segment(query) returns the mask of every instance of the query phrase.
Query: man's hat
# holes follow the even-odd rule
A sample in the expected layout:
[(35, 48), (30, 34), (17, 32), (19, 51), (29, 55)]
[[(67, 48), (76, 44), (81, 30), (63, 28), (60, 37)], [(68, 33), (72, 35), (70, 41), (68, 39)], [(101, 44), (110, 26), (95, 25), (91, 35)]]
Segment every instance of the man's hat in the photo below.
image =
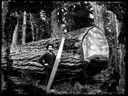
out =
[(49, 46), (52, 46), (54, 49), (54, 45), (53, 44), (49, 44), (46, 46), (47, 50)]

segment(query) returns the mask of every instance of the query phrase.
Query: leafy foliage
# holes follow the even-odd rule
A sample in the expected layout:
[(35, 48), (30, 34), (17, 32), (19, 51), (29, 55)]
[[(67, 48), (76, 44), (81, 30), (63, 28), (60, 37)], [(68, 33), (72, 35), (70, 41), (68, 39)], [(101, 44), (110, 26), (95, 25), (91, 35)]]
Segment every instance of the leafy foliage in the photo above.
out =
[[(89, 14), (92, 13), (91, 6), (88, 2), (80, 1), (76, 2), (66, 1), (68, 2), (64, 1), (66, 2), (62, 1), (64, 2), (56, 2), (56, 7), (58, 4), (58, 10), (59, 8), (58, 13), (58, 17), (59, 21), (58, 22), (59, 24), (63, 24), (65, 25), (64, 28), (67, 29), (68, 32), (71, 31), (81, 28), (92, 25), (93, 19), (92, 21), (89, 17)], [(83, 20), (87, 20), (85, 21), (89, 23), (87, 25), (84, 21), (83, 23)], [(78, 22), (77, 20), (78, 18)]]

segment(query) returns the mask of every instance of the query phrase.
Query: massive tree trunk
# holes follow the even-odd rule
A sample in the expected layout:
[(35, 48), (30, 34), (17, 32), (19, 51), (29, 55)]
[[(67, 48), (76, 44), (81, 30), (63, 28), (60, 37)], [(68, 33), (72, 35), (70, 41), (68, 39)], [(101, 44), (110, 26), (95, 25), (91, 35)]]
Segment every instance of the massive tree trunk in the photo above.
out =
[[(63, 49), (61, 61), (60, 61), (58, 70), (57, 75), (59, 75), (60, 76), (56, 77), (57, 79), (64, 78), (68, 78), (74, 76), (78, 76), (76, 75), (81, 74), (82, 68), (82, 63), (81, 56), (82, 52), (81, 47), (81, 35), (86, 32), (84, 31), (86, 30), (85, 28), (83, 29), (77, 30), (67, 34), (67, 37), (64, 44), (64, 49)], [(37, 74), (38, 77), (39, 75), (40, 74), (45, 74), (44, 67), (39, 64), (38, 61), (39, 57), (46, 52), (46, 47), (45, 49), (46, 44), (51, 43), (55, 46), (55, 48), (54, 53), (57, 54), (59, 46), (60, 46), (61, 40), (61, 36), (59, 39), (55, 38), (44, 40), (33, 42), (24, 46), (18, 46), (22, 48), (21, 51), (20, 55), (13, 55), (12, 57), (14, 60), (14, 65), (13, 67), (19, 70), (29, 70), (30, 73)], [(20, 49), (19, 47), (18, 49)], [(31, 52), (30, 50), (31, 48)], [(35, 51), (36, 50), (38, 51)], [(25, 55), (26, 54), (28, 55)]]
[[(60, 61), (59, 66), (57, 70), (56, 79), (62, 79), (66, 78), (79, 77), (77, 76), (83, 77), (83, 65), (86, 65), (86, 62), (82, 62), (84, 61), (83, 54), (84, 56), (82, 49), (82, 40), (85, 35), (90, 28), (84, 28), (75, 31), (69, 32), (65, 34), (62, 34), (62, 36), (66, 35), (66, 39), (64, 44), (64, 48), (62, 54), (61, 60)], [(59, 46), (60, 46), (61, 40), (61, 35), (58, 39), (56, 38), (51, 38), (46, 40), (42, 40), (37, 42), (37, 41), (27, 45), (23, 46), (21, 52), (22, 52), (25, 54), (19, 53), (21, 55), (17, 56), (13, 56), (12, 58), (17, 61), (18, 59), (18, 62), (13, 61), (15, 62), (15, 63), (13, 67), (19, 70), (19, 69), (24, 70), (29, 70), (29, 72), (33, 74), (37, 74), (37, 76), (45, 74), (44, 68), (40, 63), (39, 65), (38, 60), (42, 54), (44, 54), (46, 51), (45, 47), (47, 43), (52, 43), (55, 47), (54, 53), (57, 54)], [(97, 65), (99, 66), (103, 66), (104, 64), (101, 63)], [(27, 52), (25, 53), (22, 51), (27, 50)], [(37, 50), (36, 52), (34, 51)], [(31, 52), (30, 50), (31, 48)], [(28, 55), (25, 55), (26, 54)]]
[(110, 11), (106, 11), (105, 14), (106, 14), (105, 17), (106, 21), (105, 19), (105, 26), (104, 24), (105, 28), (105, 34), (107, 34), (107, 37), (106, 35), (109, 45), (110, 54), (109, 52), (110, 58), (109, 56), (110, 60), (110, 66), (114, 68), (117, 72), (119, 75), (119, 79), (117, 76), (116, 79), (117, 84), (116, 87), (119, 86), (118, 89), (121, 90), (123, 89), (121, 89), (122, 87), (120, 86), (123, 86), (124, 89), (124, 76), (125, 72), (124, 74), (124, 69), (121, 68), (124, 68), (124, 60), (123, 62), (124, 56), (122, 55), (126, 53), (124, 52), (122, 52), (126, 49), (121, 46), (123, 45), (119, 45), (118, 38), (119, 33), (121, 29), (120, 28), (120, 24), (121, 23), (117, 22), (116, 18), (117, 19), (115, 14), (114, 13)]
[(11, 47), (12, 51), (13, 49), (14, 47), (15, 49), (16, 44), (17, 46), (18, 38), (18, 31), (19, 21), (19, 17), (17, 17), (17, 23), (14, 30), (13, 35), (13, 36)]
[(1, 62), (2, 60), (1, 65), (1, 82), (2, 80), (1, 85), (2, 85), (1, 88), (2, 89), (1, 92), (1, 94), (3, 90), (4, 91), (7, 87), (7, 91), (8, 89), (11, 93), (11, 86), (12, 86), (10, 81), (9, 78), (10, 72), (12, 69), (12, 62), (13, 64), (12, 59), (11, 61), (9, 54), (10, 56), (10, 45), (9, 47), (10, 41), (8, 37), (8, 31), (5, 30), (6, 26), (7, 28), (6, 23), (9, 23), (7, 21), (7, 17), (11, 14), (7, 13), (11, 10), (9, 10), (10, 6), (8, 5), (9, 3), (5, 1), (2, 2), (2, 8), (3, 6), (2, 11), (2, 20), (3, 34), (1, 34), (5, 36), (4, 37), (2, 36), (3, 41), (2, 42), (4, 46), (2, 46), (2, 50), (1, 57), (2, 57)]
[(2, 1), (2, 15), (1, 13), (2, 17), (2, 21), (1, 19), (2, 23), (1, 21), (2, 25), (1, 23), (2, 27), (1, 25), (2, 29), (1, 27), (2, 35), (2, 46), (6, 46), (7, 43), (5, 39), (6, 38), (5, 34), (6, 36), (5, 31), (6, 18), (7, 20), (6, 16), (8, 11), (7, 8), (8, 10), (7, 5), (9, 3)]
[(109, 46), (109, 51), (110, 49), (109, 56), (110, 56), (109, 59), (110, 59), (109, 66), (113, 67), (117, 72), (118, 74), (122, 75), (122, 80), (120, 80), (121, 83), (118, 82), (120, 81), (118, 81), (120, 77), (118, 78), (117, 76), (116, 82), (119, 83), (119, 85), (120, 87), (122, 82), (122, 85), (124, 85), (124, 75), (123, 77), (124, 71), (122, 71), (123, 66), (124, 68), (124, 64), (123, 60), (120, 59), (124, 59), (122, 55), (122, 53), (126, 53), (121, 50), (121, 46), (118, 47), (118, 38), (120, 29), (120, 25), (118, 21), (117, 20), (116, 16), (113, 12), (106, 10), (105, 6), (103, 4), (101, 5), (97, 5), (97, 4), (93, 2), (90, 4), (92, 4), (95, 16), (94, 16), (95, 18), (94, 19), (95, 25), (102, 29), (104, 32), (106, 36)]
[[(101, 29), (105, 34), (107, 38), (109, 45), (110, 49), (110, 53), (109, 56), (110, 54), (110, 59), (112, 60), (110, 65), (115, 68), (118, 69), (117, 65), (118, 67), (118, 65), (117, 62), (118, 64), (118, 60), (117, 57), (118, 56), (117, 52), (118, 54), (117, 49), (117, 34), (118, 36), (117, 30), (116, 28), (118, 27), (116, 23), (116, 21), (115, 14), (111, 12), (106, 10), (106, 8), (104, 4), (99, 5), (95, 2), (91, 2), (92, 8), (93, 6), (94, 14), (94, 21), (95, 25)], [(114, 38), (114, 39), (111, 38), (115, 37)], [(105, 20), (106, 18), (106, 22)]]
[(56, 7), (53, 11), (52, 13), (51, 11), (51, 27), (52, 33), (51, 37), (54, 38), (59, 38), (59, 34), (61, 34), (58, 24), (58, 20), (57, 15), (58, 9)]
[(26, 42), (26, 14), (27, 16), (26, 11), (24, 11), (23, 20), (23, 27), (22, 40), (22, 41), (23, 46)]
[(117, 52), (118, 54), (117, 49), (117, 32), (116, 27), (117, 27), (115, 23), (116, 23), (115, 20), (115, 14), (114, 13), (110, 11), (106, 11), (105, 13), (106, 15), (105, 16), (105, 20), (104, 25), (106, 37), (108, 41), (110, 53), (109, 54), (110, 57), (109, 57), (111, 61), (110, 63), (110, 67), (111, 66), (117, 69), (118, 67), (117, 68), (118, 64), (116, 63), (118, 63), (117, 59), (118, 61), (117, 56), (118, 56)]
[(102, 4), (103, 5), (99, 5), (95, 2), (91, 2), (92, 7), (94, 11), (93, 15), (94, 13), (94, 22), (97, 27), (99, 27), (104, 33), (104, 20), (103, 15), (105, 10), (105, 6)]
[[(117, 69), (119, 70), (121, 77), (119, 81), (119, 88), (118, 86), (119, 90), (121, 90), (125, 88), (125, 62), (124, 62), (126, 51), (126, 46), (125, 48), (124, 44), (119, 44), (119, 42), (117, 38), (116, 40), (118, 41), (116, 41), (118, 45), (117, 48), (117, 62), (118, 60), (117, 65)], [(115, 25), (116, 31), (116, 35), (115, 33), (116, 37), (119, 37), (119, 35), (121, 31), (121, 24), (123, 24), (116, 19), (115, 20), (115, 23), (116, 27)]]

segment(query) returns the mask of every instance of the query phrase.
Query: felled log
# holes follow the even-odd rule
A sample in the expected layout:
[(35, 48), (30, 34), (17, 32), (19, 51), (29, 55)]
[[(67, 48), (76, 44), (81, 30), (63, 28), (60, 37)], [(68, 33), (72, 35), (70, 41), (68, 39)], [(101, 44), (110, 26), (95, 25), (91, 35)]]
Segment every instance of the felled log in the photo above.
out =
[[(60, 38), (51, 38), (43, 40), (30, 43), (29, 43), (25, 45), (21, 45), (17, 47), (17, 49), (12, 52), (11, 56), (15, 63), (14, 62), (13, 67), (24, 70), (29, 70), (31, 74), (32, 73), (39, 74), (44, 74), (44, 67), (40, 64), (38, 62), (38, 58), (39, 60), (40, 56), (44, 54), (45, 51), (46, 53), (46, 48), (45, 48), (48, 43), (52, 43), (53, 44), (55, 48), (54, 53), (57, 54), (59, 46), (60, 46), (61, 39), (64, 35), (66, 38), (62, 54), (57, 73), (59, 76), (59, 72), (61, 74), (60, 77), (63, 74), (67, 74), (63, 76), (71, 76), (71, 74), (75, 76), (79, 74), (81, 74), (82, 70), (85, 70), (83, 66), (83, 64), (85, 65), (87, 64), (82, 62), (85, 60), (83, 51), (83, 47), (82, 46), (83, 42), (87, 42), (82, 38), (84, 38), (88, 31), (91, 27), (88, 28), (85, 28), (70, 32), (66, 33), (58, 34), (61, 36), (57, 36)], [(90, 59), (92, 59), (97, 56), (92, 55)], [(94, 31), (98, 29), (96, 28), (92, 30)], [(94, 69), (91, 69), (88, 71), (92, 70)], [(86, 57), (88, 56), (87, 54)], [(104, 61), (106, 60), (105, 58)], [(93, 66), (92, 64), (91, 66)]]
[[(25, 45), (18, 45), (14, 51), (13, 49), (10, 55), (13, 61), (13, 66), (14, 70), (22, 71), (26, 71), (34, 77), (40, 77), (42, 78), (45, 73), (44, 66), (38, 63), (38, 59), (39, 59), (41, 55), (43, 55), (46, 50), (45, 46), (49, 43), (53, 43), (55, 47), (55, 55), (58, 51), (59, 45), (60, 45), (61, 37), (59, 38), (52, 38), (44, 40), (34, 42), (30, 43), (28, 43)], [(81, 58), (81, 49), (79, 48), (80, 44), (79, 35), (77, 34), (83, 34), (85, 29), (80, 29), (82, 30), (77, 30), (76, 32), (72, 31), (74, 32), (69, 33), (69, 35), (66, 34), (67, 38), (66, 37), (66, 41), (64, 45), (64, 49), (62, 53), (62, 57), (60, 63), (59, 62), (59, 67), (57, 71), (57, 75), (59, 75), (55, 77), (58, 77), (63, 78), (68, 77), (79, 75), (82, 70), (82, 68), (81, 63), (82, 65)], [(63, 73), (63, 77), (62, 76)]]
[[(15, 51), (14, 49), (11, 55), (13, 60), (23, 60), (27, 59), (26, 60), (30, 58), (30, 59), (35, 57), (38, 56), (36, 57), (40, 56), (46, 52), (46, 50), (45, 46), (49, 43), (53, 43), (55, 47), (55, 54), (57, 54), (59, 45), (60, 45), (61, 37), (59, 39), (57, 38), (51, 38), (46, 40), (42, 40), (37, 42), (31, 43), (27, 43), (29, 44), (17, 46), (17, 48)], [(82, 49), (79, 49), (80, 45), (79, 35), (80, 36), (83, 32), (84, 34), (84, 30), (86, 29), (81, 30), (83, 29), (79, 30), (78, 29), (75, 33), (74, 31), (70, 33), (68, 33), (64, 46), (64, 49), (62, 53), (62, 58), (68, 58), (68, 57), (70, 58), (67, 60), (72, 61), (73, 57), (75, 60), (75, 58), (80, 59), (80, 54), (81, 56), (80, 50)], [(70, 59), (71, 57), (71, 60), (68, 60)]]

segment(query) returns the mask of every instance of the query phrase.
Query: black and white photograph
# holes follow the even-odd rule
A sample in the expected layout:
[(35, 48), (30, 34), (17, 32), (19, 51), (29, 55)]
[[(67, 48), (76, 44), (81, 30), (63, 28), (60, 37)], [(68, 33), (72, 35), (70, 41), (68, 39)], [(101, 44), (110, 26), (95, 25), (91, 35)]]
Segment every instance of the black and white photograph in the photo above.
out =
[(127, 28), (126, 24), (128, 21), (126, 16), (128, 3), (121, 1), (77, 1), (41, 0), (2, 0), (1, 3), (1, 69), (1, 96), (44, 96), (69, 95), (73, 96), (82, 95), (125, 95), (126, 91), (126, 81), (125, 76), (126, 71), (125, 67), (128, 62), (127, 57), (127, 50), (128, 48), (126, 32), (127, 32)]

